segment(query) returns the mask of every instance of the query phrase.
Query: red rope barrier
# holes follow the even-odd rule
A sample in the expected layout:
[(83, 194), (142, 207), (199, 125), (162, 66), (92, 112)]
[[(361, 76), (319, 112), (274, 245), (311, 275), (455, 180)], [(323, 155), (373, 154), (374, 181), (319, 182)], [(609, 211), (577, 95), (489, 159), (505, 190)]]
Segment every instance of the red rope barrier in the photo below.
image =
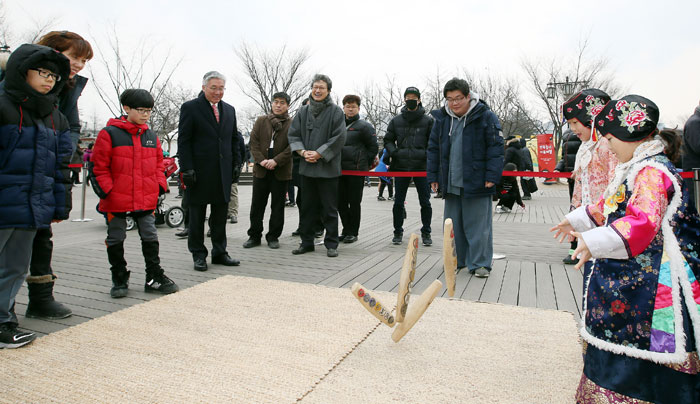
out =
[(384, 172), (366, 171), (346, 170), (342, 170), (342, 175), (359, 176), (389, 177), (426, 177), (427, 175), (426, 171), (418, 172), (402, 172), (396, 171)]
[[(366, 171), (346, 170), (342, 170), (342, 175), (359, 176), (386, 177), (425, 177), (427, 176), (426, 172), (402, 172), (394, 171), (384, 172)], [(570, 178), (572, 173), (566, 172), (514, 171), (503, 171), (502, 176), (509, 176), (531, 177), (552, 178)], [(680, 174), (682, 178), (693, 178), (693, 172), (681, 172)]]

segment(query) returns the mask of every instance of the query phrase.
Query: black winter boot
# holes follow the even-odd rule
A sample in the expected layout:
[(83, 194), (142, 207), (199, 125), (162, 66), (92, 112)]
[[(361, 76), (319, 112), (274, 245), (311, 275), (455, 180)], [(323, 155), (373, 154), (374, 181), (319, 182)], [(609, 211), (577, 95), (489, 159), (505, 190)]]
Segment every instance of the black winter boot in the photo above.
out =
[(146, 266), (146, 282), (144, 286), (144, 291), (164, 294), (168, 294), (176, 292), (179, 290), (178, 286), (170, 279), (164, 275), (164, 271), (160, 265), (159, 252), (159, 242), (157, 241), (142, 241), (142, 251)]
[(109, 295), (114, 298), (121, 298), (126, 296), (128, 291), (128, 281), (130, 276), (130, 272), (126, 270), (126, 262), (124, 258), (124, 251), (123, 242), (112, 246), (107, 246), (108, 259), (111, 265), (112, 279), (113, 284)]
[(53, 296), (53, 289), (55, 276), (51, 275), (46, 275), (42, 276), (27, 276), (28, 295), (29, 300), (25, 316), (29, 318), (36, 318), (53, 320), (66, 318), (72, 315), (71, 309), (56, 301)]

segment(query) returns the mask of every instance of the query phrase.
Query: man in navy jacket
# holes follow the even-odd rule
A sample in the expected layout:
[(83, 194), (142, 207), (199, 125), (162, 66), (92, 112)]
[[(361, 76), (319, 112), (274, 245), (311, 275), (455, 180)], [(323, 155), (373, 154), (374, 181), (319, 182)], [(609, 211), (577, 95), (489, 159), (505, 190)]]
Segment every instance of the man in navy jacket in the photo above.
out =
[(503, 169), (504, 151), (500, 122), (484, 101), (479, 100), (478, 95), (469, 89), (469, 85), (465, 80), (454, 78), (446, 83), (443, 92), (446, 102), (445, 108), (430, 113), (436, 120), (432, 128), (427, 151), (427, 180), (435, 192), (440, 186), (445, 198), (444, 218), (451, 218), (453, 222), (458, 264), (459, 268), (468, 267), (469, 271), (479, 277), (489, 277), (493, 255), (492, 228), (492, 196), (495, 191), (495, 184), (499, 183)]

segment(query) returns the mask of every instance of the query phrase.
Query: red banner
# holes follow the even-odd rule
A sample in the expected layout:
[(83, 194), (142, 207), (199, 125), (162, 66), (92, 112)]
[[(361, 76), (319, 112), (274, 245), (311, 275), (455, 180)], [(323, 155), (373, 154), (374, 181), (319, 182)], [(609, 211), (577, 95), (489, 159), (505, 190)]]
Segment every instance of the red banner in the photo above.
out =
[(539, 171), (545, 171), (552, 172), (556, 167), (556, 160), (555, 151), (552, 134), (541, 134), (537, 136), (537, 154)]

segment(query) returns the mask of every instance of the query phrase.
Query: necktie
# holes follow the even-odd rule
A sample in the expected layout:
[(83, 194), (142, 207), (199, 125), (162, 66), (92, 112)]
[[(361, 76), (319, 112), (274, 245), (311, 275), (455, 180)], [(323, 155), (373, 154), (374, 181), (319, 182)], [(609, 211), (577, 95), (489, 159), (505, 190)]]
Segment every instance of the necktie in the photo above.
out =
[(220, 117), (217, 104), (212, 104), (213, 111), (217, 122), (218, 124), (220, 121)]

